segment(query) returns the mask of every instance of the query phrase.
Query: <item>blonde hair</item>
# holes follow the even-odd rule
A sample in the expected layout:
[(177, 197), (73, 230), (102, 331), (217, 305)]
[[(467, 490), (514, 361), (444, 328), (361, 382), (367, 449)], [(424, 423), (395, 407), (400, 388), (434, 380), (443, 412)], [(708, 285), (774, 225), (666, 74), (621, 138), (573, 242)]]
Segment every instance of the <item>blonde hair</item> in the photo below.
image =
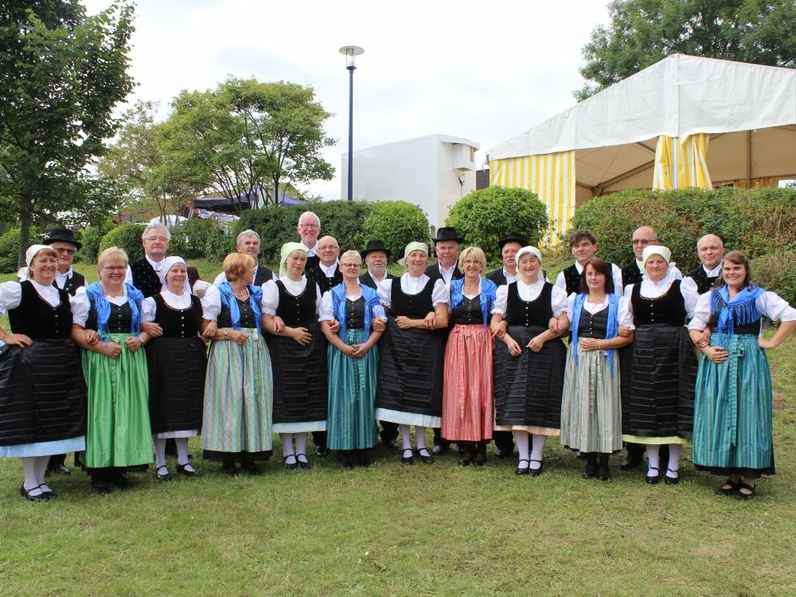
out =
[(129, 263), (129, 258), (124, 250), (115, 246), (111, 246), (102, 251), (99, 256), (97, 264), (98, 270), (101, 270), (107, 261), (118, 259), (124, 261), (126, 267)]
[(253, 257), (247, 254), (235, 253), (231, 253), (224, 259), (223, 266), (223, 270), (227, 281), (232, 282), (247, 276), (251, 284), (252, 273), (256, 263)]
[(361, 266), (362, 260), (361, 256), (359, 252), (355, 250), (348, 250), (341, 255), (339, 259), (341, 263), (347, 259), (354, 259), (354, 258), (358, 261)]
[(487, 262), (485, 254), (481, 248), (475, 246), (464, 248), (459, 257), (458, 266), (460, 270), (463, 270), (465, 260), (471, 255), (481, 264), (484, 269), (486, 269)]

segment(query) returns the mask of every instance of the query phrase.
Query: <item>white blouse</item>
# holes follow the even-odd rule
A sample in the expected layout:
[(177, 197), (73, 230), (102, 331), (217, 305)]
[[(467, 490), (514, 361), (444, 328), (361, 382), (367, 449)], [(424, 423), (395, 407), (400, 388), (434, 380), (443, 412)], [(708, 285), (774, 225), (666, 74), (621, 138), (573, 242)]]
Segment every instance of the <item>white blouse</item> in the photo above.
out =
[[(514, 282), (517, 286), (519, 296), (523, 301), (528, 302), (536, 300), (539, 296), (545, 284), (544, 280), (538, 280), (532, 284), (528, 285), (521, 281)], [(553, 286), (551, 296), (551, 305), (554, 317), (557, 317), (567, 309), (567, 296), (566, 291), (556, 286)], [(506, 314), (509, 285), (500, 286), (497, 288), (495, 304), (492, 313), (505, 317)]]
[[(7, 311), (18, 307), (21, 303), (22, 289), (20, 282), (12, 281), (0, 283), (0, 316), (5, 315)], [(60, 305), (60, 299), (58, 289), (51, 285), (43, 285), (31, 280), (30, 280), (39, 295), (51, 306), (56, 307)]]
[[(201, 300), (203, 311), (203, 319), (210, 321), (217, 322), (218, 315), (220, 314), (222, 307), (221, 297), (220, 292), (217, 286), (211, 285), (206, 290), (204, 295)], [(264, 310), (265, 301), (264, 294), (265, 287), (269, 284), (273, 284), (273, 281), (268, 281), (262, 286), (263, 290), (263, 299), (261, 299), (261, 306)]]
[[(415, 295), (421, 292), (430, 279), (427, 275), (422, 274), (418, 277), (413, 277), (408, 273), (404, 273), (400, 278), (400, 286), (403, 293), (409, 295)], [(446, 304), (450, 302), (450, 296), (448, 287), (445, 284), (444, 280), (440, 278), (435, 281), (432, 291), (432, 306), (435, 308), (438, 304), (442, 303)], [(381, 301), (385, 307), (390, 308), (391, 304), (392, 279), (385, 279), (378, 284), (377, 290)]]
[[(761, 314), (775, 321), (792, 321), (796, 320), (796, 309), (792, 308), (789, 303), (775, 293), (767, 290), (756, 299), (756, 307)], [(693, 318), (688, 325), (688, 329), (693, 329), (701, 331), (707, 327), (711, 314), (711, 297), (714, 291), (709, 291), (699, 297), (694, 313)]]
[[(191, 294), (177, 295), (164, 288), (160, 293), (165, 303), (172, 308), (176, 310), (183, 310), (191, 307)], [(141, 322), (154, 321), (156, 313), (156, 305), (154, 296), (146, 298), (142, 303), (141, 312)]]
[[(275, 316), (279, 303), (279, 289), (274, 280), (269, 280), (263, 286), (263, 296), (262, 303), (263, 313), (270, 316)], [(299, 281), (292, 280), (286, 276), (278, 278), (284, 285), (287, 292), (295, 297), (300, 296), (304, 291), (308, 282), (304, 275)], [(317, 315), (320, 308), (322, 295), (319, 287), (316, 283), (316, 302), (315, 311)]]
[[(617, 325), (626, 326), (631, 329), (635, 329), (633, 322), (632, 314), (630, 310), (629, 300), (624, 297), (619, 297), (618, 312), (617, 311), (618, 320)], [(609, 297), (607, 294), (605, 298), (601, 303), (592, 303), (587, 300), (583, 305), (583, 309), (592, 315), (598, 313), (606, 308), (609, 302)], [(567, 298), (567, 315), (570, 321), (573, 321), (574, 315), (574, 306), (577, 295), (573, 293)]]
[[(333, 298), (331, 292), (325, 292), (321, 301), (319, 317), (319, 321), (330, 321), (335, 320), (335, 317), (333, 303)], [(380, 304), (372, 307), (371, 317), (375, 318), (386, 319), (383, 307)], [(357, 295), (346, 295), (346, 299), (353, 302), (359, 299), (362, 295), (361, 291)], [(358, 282), (358, 283), (361, 288), (362, 284)]]
[[(667, 293), (675, 279), (672, 275), (668, 275), (657, 283), (645, 278), (641, 283), (640, 290), (641, 297), (652, 299), (657, 298)], [(680, 283), (680, 293), (683, 299), (688, 318), (692, 318), (699, 295), (696, 289), (696, 285), (685, 284)], [(624, 288), (624, 296), (628, 301), (632, 314), (632, 303), (630, 303), (635, 284), (631, 284)]]

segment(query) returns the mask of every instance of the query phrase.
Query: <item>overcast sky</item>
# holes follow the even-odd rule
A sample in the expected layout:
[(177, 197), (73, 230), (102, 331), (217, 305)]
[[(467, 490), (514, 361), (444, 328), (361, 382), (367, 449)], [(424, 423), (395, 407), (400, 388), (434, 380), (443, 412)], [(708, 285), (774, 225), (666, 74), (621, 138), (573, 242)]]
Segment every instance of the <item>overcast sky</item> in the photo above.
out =
[[(583, 65), (581, 50), (594, 26), (608, 23), (607, 0), (492, 0), (488, 2), (436, 0), (405, 0), (399, 3), (353, 0), (338, 3), (325, 0), (137, 0), (131, 74), (139, 85), (131, 99), (160, 101), (162, 118), (170, 112), (169, 103), (182, 89), (203, 90), (214, 88), (229, 75), (266, 81), (288, 81), (312, 86), (321, 105), (333, 114), (324, 127), (338, 143), (323, 154), (339, 173), (333, 181), (319, 181), (299, 188), (328, 200), (340, 199), (341, 156), (347, 150), (349, 75), (339, 48), (348, 44), (363, 47), (366, 53), (358, 57), (354, 77), (354, 150), (437, 133), (467, 138), (481, 146), (476, 165), (483, 165), (485, 151), (575, 104), (572, 92), (584, 85), (577, 68)], [(90, 15), (111, 6), (110, 0), (82, 0)]]

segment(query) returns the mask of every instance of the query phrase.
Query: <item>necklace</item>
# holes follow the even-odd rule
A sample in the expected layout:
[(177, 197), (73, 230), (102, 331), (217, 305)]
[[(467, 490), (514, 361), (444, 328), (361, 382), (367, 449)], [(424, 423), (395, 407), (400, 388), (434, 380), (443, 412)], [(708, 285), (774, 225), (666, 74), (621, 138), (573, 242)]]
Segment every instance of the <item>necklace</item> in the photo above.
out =
[(236, 298), (240, 300), (246, 300), (249, 296), (248, 292), (248, 288), (244, 288), (244, 289), (240, 291), (233, 288), (233, 292)]

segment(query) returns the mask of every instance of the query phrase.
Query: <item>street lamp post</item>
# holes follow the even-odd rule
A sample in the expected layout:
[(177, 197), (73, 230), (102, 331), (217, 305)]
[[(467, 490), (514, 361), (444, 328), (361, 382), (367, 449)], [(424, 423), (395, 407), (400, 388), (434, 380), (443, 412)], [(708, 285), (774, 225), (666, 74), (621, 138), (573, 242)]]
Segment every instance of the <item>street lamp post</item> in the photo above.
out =
[(351, 201), (353, 193), (353, 76), (356, 69), (355, 62), (355, 56), (360, 55), (364, 53), (364, 49), (357, 46), (344, 46), (339, 49), (340, 53), (346, 56), (346, 67), (350, 74), (349, 93), (349, 135), (348, 158), (348, 200)]

